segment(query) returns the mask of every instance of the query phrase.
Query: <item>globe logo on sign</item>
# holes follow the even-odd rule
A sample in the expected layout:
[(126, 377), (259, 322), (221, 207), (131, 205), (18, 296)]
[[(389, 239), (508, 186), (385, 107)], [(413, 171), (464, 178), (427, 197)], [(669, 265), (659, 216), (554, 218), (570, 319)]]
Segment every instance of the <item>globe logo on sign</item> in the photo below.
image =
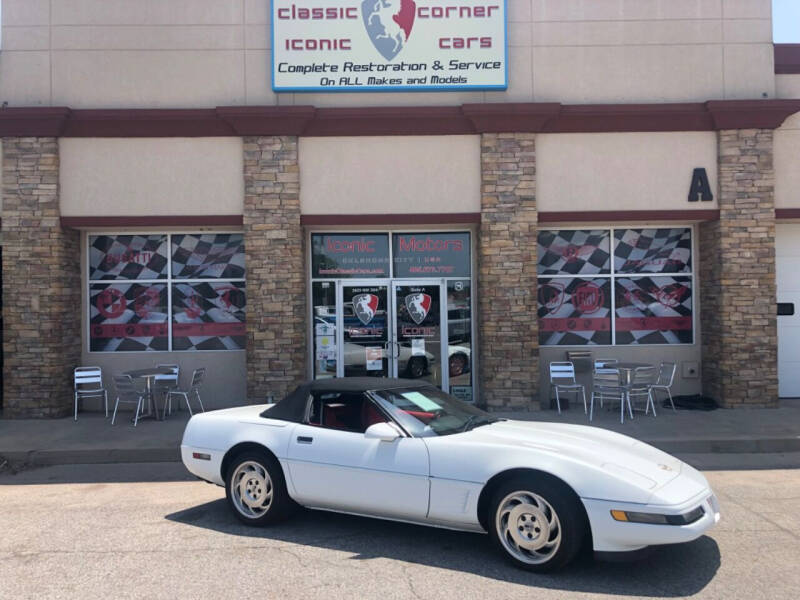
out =
[(416, 3), (412, 0), (363, 0), (362, 5), (362, 15), (366, 30), (374, 46), (384, 57), (388, 61), (392, 60), (403, 48), (411, 33), (416, 15)]

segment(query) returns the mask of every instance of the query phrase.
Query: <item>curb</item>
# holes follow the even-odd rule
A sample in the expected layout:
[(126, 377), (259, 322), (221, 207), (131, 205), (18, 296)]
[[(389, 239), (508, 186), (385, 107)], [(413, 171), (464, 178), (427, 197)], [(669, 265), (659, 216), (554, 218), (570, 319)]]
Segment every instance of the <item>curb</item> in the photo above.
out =
[[(0, 464), (7, 460), (6, 468), (16, 469), (21, 466), (45, 466), (79, 464), (135, 463), (160, 462), (181, 462), (180, 447), (163, 447), (159, 448), (57, 450), (56, 449), (3, 452), (0, 456)], [(671, 454), (714, 454), (725, 455), (748, 454), (783, 454), (800, 452), (800, 435), (790, 437), (756, 438), (726, 438), (699, 440), (667, 439), (639, 440)]]

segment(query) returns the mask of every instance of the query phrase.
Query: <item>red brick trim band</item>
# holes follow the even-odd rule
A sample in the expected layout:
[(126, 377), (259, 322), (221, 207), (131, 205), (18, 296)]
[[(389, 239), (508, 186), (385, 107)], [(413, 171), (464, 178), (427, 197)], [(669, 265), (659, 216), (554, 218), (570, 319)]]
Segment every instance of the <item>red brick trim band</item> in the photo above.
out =
[(774, 44), (774, 54), (775, 74), (800, 74), (800, 44)]
[(242, 215), (181, 215), (179, 216), (128, 216), (70, 217), (62, 216), (60, 219), (62, 227), (75, 229), (84, 228), (111, 227), (117, 228), (122, 227), (149, 227), (153, 226), (166, 227), (207, 226), (235, 226), (240, 227), (244, 224)]
[(481, 213), (431, 213), (427, 214), (365, 214), (353, 215), (333, 214), (301, 215), (301, 225), (306, 226), (366, 225), (418, 225), (479, 224), (481, 220)]
[(629, 211), (592, 211), (570, 212), (539, 212), (538, 217), (539, 223), (557, 223), (603, 222), (607, 223), (645, 221), (714, 221), (720, 219), (720, 210), (664, 210), (642, 211), (633, 210)]
[(514, 132), (540, 133), (599, 132), (711, 131), (723, 129), (778, 128), (789, 115), (800, 111), (800, 100), (729, 100), (676, 104), (563, 105), (556, 103), (517, 103), (471, 104), (447, 107), (436, 106), (404, 107), (318, 108), (311, 106), (222, 107), (212, 109), (125, 109), (73, 110), (63, 107), (0, 108), (0, 137), (202, 137), (279, 135), (312, 136), (435, 135), (457, 135)]
[(775, 215), (776, 219), (800, 219), (800, 208), (786, 208), (782, 209), (775, 209)]

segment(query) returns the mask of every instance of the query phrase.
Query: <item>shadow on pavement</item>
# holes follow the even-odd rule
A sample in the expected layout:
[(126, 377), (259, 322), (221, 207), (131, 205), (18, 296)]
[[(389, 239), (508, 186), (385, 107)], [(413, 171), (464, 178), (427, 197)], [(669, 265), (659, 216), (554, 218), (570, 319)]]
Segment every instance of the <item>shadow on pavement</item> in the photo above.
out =
[(238, 522), (230, 512), (225, 500), (221, 499), (165, 516), (170, 521), (232, 535), (263, 539), (352, 553), (351, 561), (385, 558), (470, 573), (497, 580), (547, 589), (649, 597), (679, 597), (690, 596), (700, 591), (712, 580), (720, 566), (720, 552), (717, 543), (707, 535), (691, 543), (658, 548), (644, 560), (632, 563), (594, 562), (589, 552), (567, 568), (555, 574), (541, 575), (525, 572), (509, 565), (492, 546), (488, 536), (319, 511), (301, 510), (287, 522), (264, 528), (248, 527)]
[(3, 460), (0, 456), (0, 486), (56, 484), (162, 482), (179, 481), (197, 481), (180, 462), (127, 463), (58, 465), (35, 467), (23, 465), (3, 465)]

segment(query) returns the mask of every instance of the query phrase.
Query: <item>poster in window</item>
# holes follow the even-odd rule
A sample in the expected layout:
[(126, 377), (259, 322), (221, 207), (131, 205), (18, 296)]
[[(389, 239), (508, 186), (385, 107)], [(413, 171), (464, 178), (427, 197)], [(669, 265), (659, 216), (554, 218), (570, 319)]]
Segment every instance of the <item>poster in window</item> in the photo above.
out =
[(116, 283), (112, 284), (91, 284), (90, 289), (90, 351), (97, 352), (150, 351), (167, 351), (168, 345), (167, 285), (163, 283), (146, 284), (132, 283)]
[(89, 279), (94, 280), (147, 280), (167, 278), (168, 259), (167, 252), (167, 236), (162, 234), (150, 235), (111, 235), (89, 236)]
[(610, 270), (610, 230), (543, 230), (538, 232), (538, 275), (589, 275), (608, 274)]
[(546, 279), (539, 279), (538, 296), (539, 344), (544, 345), (606, 345), (611, 343), (611, 310), (610, 281), (606, 278), (558, 278)]
[(691, 228), (661, 228), (659, 229), (621, 229), (614, 231), (615, 243), (614, 258), (615, 272), (625, 274), (652, 273), (691, 273)]
[(689, 344), (693, 342), (692, 305), (692, 282), (690, 277), (660, 277), (617, 278), (615, 288), (615, 323), (617, 344)]
[(172, 269), (173, 277), (179, 279), (243, 279), (245, 275), (245, 256), (243, 234), (173, 234), (172, 239)]
[(246, 324), (245, 315), (246, 309), (245, 282), (202, 282), (174, 284), (172, 290), (173, 320), (172, 324), (173, 350), (177, 351), (228, 350), (244, 350), (246, 346)]

